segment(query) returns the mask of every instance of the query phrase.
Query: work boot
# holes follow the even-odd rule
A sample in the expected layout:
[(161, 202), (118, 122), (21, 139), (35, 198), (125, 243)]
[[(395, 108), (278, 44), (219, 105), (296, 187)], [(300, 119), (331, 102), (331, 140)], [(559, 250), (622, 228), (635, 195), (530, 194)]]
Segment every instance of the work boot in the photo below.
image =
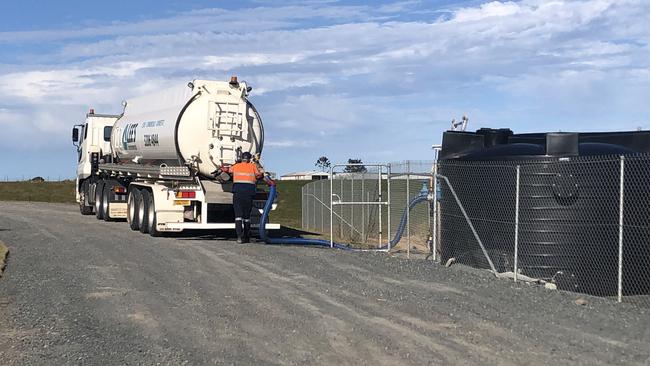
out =
[(241, 218), (236, 218), (235, 221), (235, 226), (237, 237), (237, 243), (240, 244), (244, 243), (244, 229), (243, 225), (242, 220)]
[(246, 218), (243, 223), (243, 239), (244, 243), (249, 243), (250, 241), (250, 227), (251, 225), (250, 220), (246, 220)]

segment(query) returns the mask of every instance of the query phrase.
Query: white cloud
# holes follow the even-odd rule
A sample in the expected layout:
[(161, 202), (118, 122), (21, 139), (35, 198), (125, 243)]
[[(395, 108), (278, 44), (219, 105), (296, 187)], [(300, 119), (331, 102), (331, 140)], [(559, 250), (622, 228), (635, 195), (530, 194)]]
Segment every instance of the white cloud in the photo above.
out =
[(478, 8), (464, 8), (459, 10), (455, 13), (454, 20), (458, 22), (475, 22), (483, 20), (487, 18), (511, 16), (520, 13), (521, 8), (517, 3), (511, 2), (507, 2), (503, 3), (498, 1), (495, 1), (480, 5)]
[[(0, 32), (0, 43), (29, 45), (56, 40), (45, 54), (25, 48), (22, 59), (33, 62), (0, 65), (0, 99), (11, 108), (11, 116), (0, 110), (0, 123), (16, 126), (6, 120), (21, 120), (37, 129), (67, 136), (72, 120), (90, 106), (118, 111), (120, 100), (195, 78), (225, 78), (235, 73), (253, 85), (253, 96), (267, 128), (267, 146), (277, 148), (300, 147), (308, 149), (312, 142), (345, 148), (344, 144), (357, 144), (376, 156), (389, 139), (437, 139), (433, 132), (446, 127), (450, 118), (469, 111), (473, 120), (521, 126), (532, 110), (539, 121), (548, 116), (568, 116), (589, 129), (595, 125), (579, 114), (566, 115), (572, 105), (599, 111), (602, 120), (613, 121), (603, 109), (621, 115), (627, 109), (650, 120), (650, 106), (641, 100), (650, 90), (650, 34), (645, 15), (650, 13), (650, 2), (639, 0), (597, 0), (589, 1), (527, 0), (519, 1), (495, 1), (444, 10), (432, 8), (430, 3), (414, 1), (395, 2), (381, 7), (347, 6), (329, 2), (290, 3), (277, 7), (264, 5), (244, 10), (205, 9), (126, 24), (118, 21), (83, 29)], [(431, 136), (424, 136), (413, 126), (424, 126), (433, 123)], [(372, 144), (358, 141), (372, 135)], [(612, 129), (621, 127), (603, 122)], [(3, 138), (2, 143), (16, 143)]]
[(313, 146), (315, 142), (311, 140), (299, 140), (301, 141), (295, 140), (271, 140), (265, 142), (265, 148), (288, 148), (305, 147), (309, 147)]

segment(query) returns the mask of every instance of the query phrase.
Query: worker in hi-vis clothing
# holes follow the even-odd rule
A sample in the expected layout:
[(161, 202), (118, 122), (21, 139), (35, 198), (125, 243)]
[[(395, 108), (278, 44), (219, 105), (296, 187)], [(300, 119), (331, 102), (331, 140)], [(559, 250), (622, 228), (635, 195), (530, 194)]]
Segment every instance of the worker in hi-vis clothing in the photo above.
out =
[(233, 186), (232, 190), (233, 196), (233, 202), (235, 217), (235, 225), (237, 236), (237, 243), (248, 243), (250, 239), (250, 216), (256, 191), (256, 186), (257, 180), (263, 177), (263, 172), (259, 169), (257, 164), (251, 162), (252, 156), (250, 152), (243, 152), (241, 155), (241, 161), (231, 166), (226, 166), (221, 169), (231, 174), (233, 179)]

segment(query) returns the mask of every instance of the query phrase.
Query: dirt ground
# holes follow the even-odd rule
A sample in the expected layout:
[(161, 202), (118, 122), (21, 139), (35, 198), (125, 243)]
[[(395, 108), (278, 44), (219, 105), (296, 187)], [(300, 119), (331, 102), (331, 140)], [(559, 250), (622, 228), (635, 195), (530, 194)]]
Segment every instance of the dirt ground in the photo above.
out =
[[(556, 291), (494, 278), (489, 273), (457, 265), (447, 269), (434, 263), (378, 253), (355, 253), (326, 249), (256, 244), (238, 245), (218, 234), (154, 238), (131, 231), (124, 222), (99, 222), (93, 217), (82, 217), (73, 205), (0, 202), (0, 239), (12, 249), (5, 275), (0, 280), (0, 360), (2, 365), (207, 365), (334, 365), (521, 364), (650, 365), (650, 318), (647, 310), (609, 300)], [(587, 301), (583, 306), (575, 303), (579, 297)]]

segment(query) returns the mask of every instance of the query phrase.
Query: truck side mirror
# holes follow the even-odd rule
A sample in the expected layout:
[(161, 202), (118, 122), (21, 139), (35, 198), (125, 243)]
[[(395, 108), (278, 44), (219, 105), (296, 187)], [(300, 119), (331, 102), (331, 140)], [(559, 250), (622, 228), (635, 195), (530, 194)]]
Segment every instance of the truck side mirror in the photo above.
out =
[(76, 127), (74, 127), (72, 131), (72, 140), (75, 144), (79, 142), (79, 129)]

